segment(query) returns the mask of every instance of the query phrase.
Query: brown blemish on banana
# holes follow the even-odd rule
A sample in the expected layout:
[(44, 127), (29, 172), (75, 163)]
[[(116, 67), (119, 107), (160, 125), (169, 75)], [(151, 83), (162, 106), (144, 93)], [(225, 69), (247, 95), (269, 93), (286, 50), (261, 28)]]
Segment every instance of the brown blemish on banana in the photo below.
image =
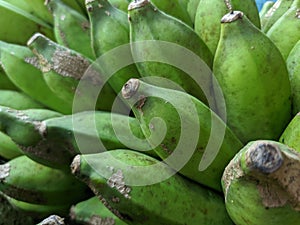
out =
[(43, 73), (50, 72), (51, 70), (51, 65), (43, 56), (38, 53), (36, 49), (32, 49), (32, 52), (37, 56), (38, 60), (39, 67)]
[(40, 66), (38, 57), (34, 56), (35, 57), (27, 57), (23, 60), (27, 63), (30, 64), (36, 68), (39, 69), (41, 69), (41, 66)]
[(136, 1), (132, 1), (128, 6), (128, 11), (130, 11), (134, 9), (143, 7), (147, 5), (148, 3), (149, 5), (149, 0), (134, 0)]
[(125, 184), (123, 172), (121, 170), (117, 170), (116, 172), (112, 174), (112, 175), (107, 181), (108, 186), (112, 188), (114, 188), (126, 198), (130, 199), (132, 197), (129, 195), (131, 191), (131, 188), (126, 185)]
[(296, 12), (296, 18), (299, 19), (300, 19), (300, 9), (297, 9)]
[(95, 192), (97, 196), (98, 197), (105, 207), (106, 207), (114, 214), (118, 217), (123, 220), (124, 218), (118, 210), (112, 207), (104, 197), (95, 190), (93, 190), (94, 194)]
[(109, 11), (106, 10), (105, 13), (108, 17), (109, 16), (111, 15)]
[(133, 78), (131, 79), (125, 83), (125, 84), (122, 88), (122, 95), (125, 99), (129, 99), (133, 97), (137, 91), (139, 87), (140, 83), (138, 79), (135, 79)]
[(115, 225), (116, 223), (114, 219), (109, 217), (105, 218), (101, 218), (101, 217), (97, 215), (94, 215), (90, 218), (89, 223), (91, 225)]
[(9, 163), (5, 163), (5, 164), (0, 165), (0, 182), (5, 179), (5, 178), (9, 176), (10, 170), (10, 165)]

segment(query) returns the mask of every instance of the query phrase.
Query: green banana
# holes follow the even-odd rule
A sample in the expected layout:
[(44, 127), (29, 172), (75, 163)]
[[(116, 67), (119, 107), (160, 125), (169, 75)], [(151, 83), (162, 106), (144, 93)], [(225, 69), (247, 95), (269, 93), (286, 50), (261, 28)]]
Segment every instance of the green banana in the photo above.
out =
[[(88, 1), (86, 5), (90, 20), (91, 24), (92, 39), (93, 47), (96, 57), (101, 57), (95, 63), (100, 65), (98, 67), (103, 69), (103, 75), (107, 76), (108, 82), (115, 92), (119, 93), (127, 80), (133, 77), (140, 77), (135, 64), (131, 64), (127, 66), (122, 68), (115, 73), (110, 75), (110, 71), (114, 70), (120, 62), (115, 60), (116, 56), (115, 54), (110, 54), (109, 51), (114, 52), (118, 47), (122, 49), (122, 45), (127, 45), (128, 49), (128, 53), (126, 61), (132, 60), (129, 44), (129, 32), (128, 15), (115, 8), (110, 4), (108, 0), (95, 0), (93, 1)], [(101, 7), (97, 7), (100, 3)]]
[[(122, 91), (124, 99), (132, 106), (132, 110), (139, 121), (144, 134), (158, 156), (166, 161), (172, 167), (185, 176), (195, 181), (219, 191), (221, 190), (220, 178), (225, 167), (230, 160), (242, 146), (242, 144), (221, 119), (211, 110), (200, 101), (192, 96), (180, 91), (158, 87), (136, 79), (132, 79), (127, 82)], [(214, 144), (209, 143), (213, 140)], [(156, 120), (157, 117), (161, 119)], [(164, 121), (163, 125), (161, 120)]]
[(222, 182), (225, 198), (226, 208), (230, 216), (235, 224), (244, 225), (261, 225), (270, 224), (274, 225), (285, 224), (294, 225), (299, 224), (300, 217), (299, 208), (300, 204), (299, 197), (299, 179), (300, 159), (300, 153), (293, 150), (285, 145), (275, 141), (263, 140), (259, 140), (248, 143), (233, 159), (226, 168), (223, 175)]
[(298, 112), (292, 119), (287, 126), (281, 135), (278, 141), (294, 149), (299, 152), (300, 152), (300, 132), (299, 128), (300, 120), (300, 115)]
[(49, 167), (44, 166), (32, 160), (26, 156), (21, 156), (7, 162), (7, 163), (0, 165), (0, 189), (4, 194), (17, 200), (29, 203), (54, 206), (54, 205), (59, 206), (69, 204), (69, 207), (76, 202), (81, 201), (91, 196), (91, 193), (85, 184), (74, 177), (70, 172), (66, 172)]
[(54, 38), (53, 34), (52, 27), (40, 19), (21, 9), (16, 7), (8, 2), (4, 1), (5, 0), (0, 0), (0, 15), (1, 13), (0, 22), (1, 27), (0, 32), (0, 40), (5, 41), (12, 43), (19, 44), (25, 44), (29, 37), (33, 35), (36, 31), (44, 34), (48, 36), (48, 37), (52, 39)]
[(48, 205), (34, 204), (17, 200), (6, 195), (6, 198), (10, 204), (12, 206), (17, 210), (29, 216), (35, 220), (33, 221), (36, 221), (44, 218), (52, 214), (67, 215), (69, 210), (70, 204), (62, 205)]
[(110, 3), (111, 4), (118, 9), (123, 11), (123, 12), (127, 13), (129, 2), (130, 4), (130, 0), (108, 0)]
[[(191, 27), (193, 27), (193, 23), (192, 19), (191, 19), (187, 9), (188, 5), (188, 0), (175, 0), (171, 1), (167, 0), (151, 0), (151, 1), (158, 9), (167, 14), (180, 20), (186, 24)], [(138, 2), (140, 1), (135, 1)]]
[(291, 5), (289, 9), (276, 21), (268, 31), (266, 34), (274, 43), (277, 46), (281, 53), (284, 59), (286, 60), (291, 50), (295, 44), (299, 41), (300, 37), (300, 0), (294, 0)]
[[(225, 209), (223, 198), (218, 194), (184, 178), (175, 173), (171, 168), (157, 160), (141, 153), (128, 150), (117, 149), (112, 151), (95, 154), (79, 155), (75, 157), (71, 165), (72, 171), (78, 179), (83, 180), (112, 212), (127, 224), (163, 225), (170, 224), (174, 225), (187, 224), (192, 225), (197, 224), (212, 224), (225, 225), (233, 224), (229, 218)], [(158, 179), (163, 178), (162, 182), (154, 182), (153, 179)]]
[(55, 215), (51, 215), (36, 225), (65, 225), (64, 220), (65, 219), (60, 217), (60, 216)]
[(293, 115), (296, 115), (299, 111), (300, 113), (300, 79), (299, 75), (300, 69), (300, 39), (294, 46), (290, 52), (286, 60), (287, 69), (288, 69), (291, 87), (292, 97), (292, 107)]
[[(141, 0), (139, 1), (131, 2), (129, 6), (130, 35), (130, 39), (133, 58), (142, 77), (150, 77), (146, 81), (156, 85), (170, 88), (170, 83), (174, 82), (182, 89), (205, 102), (209, 101), (198, 84), (198, 80), (201, 79), (201, 83), (203, 87), (209, 89), (211, 86), (210, 68), (212, 67), (213, 56), (205, 44), (191, 28), (179, 20), (166, 14), (159, 10), (148, 0)], [(196, 81), (185, 71), (177, 67), (183, 65), (185, 61), (189, 63), (188, 69), (192, 69), (196, 77)], [(162, 79), (157, 80), (151, 79), (154, 77), (163, 77), (166, 81), (162, 83)], [(193, 60), (199, 60), (194, 63), (190, 62), (189, 57)]]
[[(220, 21), (223, 16), (229, 11), (226, 5), (223, 0), (201, 0), (198, 6), (195, 17), (195, 31), (202, 39), (206, 44), (212, 53), (214, 55), (220, 38), (221, 30), (221, 26)], [(255, 0), (231, 0), (229, 6), (230, 10), (239, 10), (244, 12), (254, 25), (258, 28), (260, 28), (260, 19), (258, 10), (256, 4)]]
[(75, 205), (71, 207), (70, 211), (70, 215), (71, 221), (73, 221), (77, 223), (88, 225), (99, 224), (105, 224), (122, 225), (126, 225), (126, 223), (124, 222), (110, 211), (100, 200), (97, 196), (95, 196), (81, 202), (79, 202)]
[(274, 4), (261, 18), (261, 30), (265, 33), (269, 32), (268, 31), (279, 18), (289, 9), (291, 5), (294, 0), (277, 0)]
[(187, 12), (188, 12), (191, 19), (194, 25), (195, 22), (196, 12), (199, 4), (201, 0), (189, 0), (187, 6)]
[(65, 4), (64, 4), (62, 0), (49, 0), (46, 2), (48, 8), (51, 12), (53, 16), (54, 20), (54, 31), (56, 42), (61, 45), (65, 46), (82, 54), (89, 58), (94, 59), (94, 54), (92, 50), (90, 32), (90, 24), (87, 18), (83, 15), (74, 9)]
[(0, 225), (6, 225), (10, 224), (19, 225), (31, 225), (34, 223), (33, 218), (21, 212), (16, 209), (10, 204), (5, 196), (0, 192)]
[[(59, 116), (46, 110), (15, 110), (5, 107), (0, 107), (0, 129), (12, 138), (21, 148), (24, 153), (36, 161), (43, 164), (53, 167), (69, 169), (69, 165), (75, 155), (79, 153), (95, 153), (116, 148), (128, 148), (140, 151), (145, 151), (149, 150), (148, 154), (154, 155), (148, 143), (144, 140), (144, 136), (141, 130), (139, 122), (135, 118), (108, 112), (94, 111), (78, 113), (67, 116)], [(52, 117), (51, 120), (49, 113)], [(44, 116), (38, 116), (39, 114)]]
[(225, 15), (222, 19), (220, 41), (216, 51), (213, 70), (219, 86), (221, 87), (225, 100), (225, 105), (219, 104), (216, 108), (226, 110), (227, 118), (227, 124), (243, 143), (253, 140), (260, 139), (268, 139), (277, 140), (285, 127), (291, 119), (291, 89), (287, 70), (285, 62), (275, 45), (264, 33), (252, 24), (242, 12), (238, 11), (234, 11)]
[(0, 157), (7, 159), (12, 159), (17, 157), (23, 155), (22, 151), (14, 141), (12, 141), (10, 137), (4, 133), (2, 132), (0, 132)]
[(3, 106), (11, 107), (12, 108), (22, 110), (22, 109), (39, 108), (45, 108), (45, 106), (33, 99), (24, 93), (22, 92), (11, 90), (1, 90), (0, 88), (0, 105)]
[(265, 2), (262, 7), (260, 11), (259, 12), (259, 16), (261, 19), (261, 28), (263, 28), (262, 20), (268, 12), (273, 6), (276, 3), (273, 1), (269, 0)]
[(0, 59), (1, 65), (9, 78), (18, 88), (31, 97), (46, 106), (54, 110), (64, 113), (69, 114), (72, 110), (72, 106), (63, 101), (54, 94), (48, 87), (44, 80), (40, 71), (25, 61), (30, 61), (31, 63), (36, 62), (36, 58), (29, 48), (23, 46), (0, 41)]
[[(31, 37), (27, 44), (38, 59), (38, 64), (40, 69), (43, 73), (43, 77), (50, 89), (60, 98), (68, 103), (73, 105), (73, 111), (81, 111), (91, 109), (110, 111), (113, 103), (116, 97), (116, 95), (111, 87), (106, 83), (104, 81), (98, 72), (96, 67), (92, 65), (92, 60), (75, 51), (50, 40), (42, 34), (37, 33)], [(101, 90), (101, 93), (98, 97), (98, 95)]]
[(5, 90), (13, 90), (17, 91), (19, 90), (8, 77), (4, 71), (3, 70), (1, 66), (0, 67), (0, 89)]

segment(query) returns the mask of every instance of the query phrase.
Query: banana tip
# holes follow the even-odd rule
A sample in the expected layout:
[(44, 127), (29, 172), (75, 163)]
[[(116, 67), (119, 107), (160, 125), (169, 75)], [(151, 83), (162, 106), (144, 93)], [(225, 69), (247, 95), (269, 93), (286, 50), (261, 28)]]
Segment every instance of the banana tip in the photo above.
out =
[(123, 86), (122, 90), (122, 94), (123, 98), (128, 99), (132, 97), (137, 91), (139, 87), (140, 81), (137, 79), (133, 78), (129, 80), (128, 80), (124, 86)]
[(149, 0), (135, 0), (131, 2), (128, 6), (128, 11), (138, 8), (140, 8), (148, 4), (149, 4)]
[(27, 42), (27, 46), (33, 45), (32, 44), (34, 41), (35, 43), (35, 39), (36, 41), (39, 37), (43, 36), (43, 35), (39, 33), (34, 33), (36, 34), (33, 34)]
[(221, 22), (222, 23), (230, 23), (235, 21), (239, 19), (242, 19), (244, 15), (244, 13), (240, 11), (233, 11), (231, 12), (226, 14), (222, 17)]
[(80, 155), (76, 155), (78, 156), (75, 156), (70, 166), (72, 174), (77, 174), (80, 170), (81, 159)]

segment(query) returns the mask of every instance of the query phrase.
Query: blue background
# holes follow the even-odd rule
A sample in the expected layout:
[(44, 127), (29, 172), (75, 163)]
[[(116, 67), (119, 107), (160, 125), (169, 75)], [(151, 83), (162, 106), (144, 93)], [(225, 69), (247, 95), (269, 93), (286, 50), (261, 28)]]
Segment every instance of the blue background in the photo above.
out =
[[(267, 0), (256, 0), (256, 3), (259, 11), (260, 11), (263, 5)], [(277, 0), (272, 0), (274, 2)]]

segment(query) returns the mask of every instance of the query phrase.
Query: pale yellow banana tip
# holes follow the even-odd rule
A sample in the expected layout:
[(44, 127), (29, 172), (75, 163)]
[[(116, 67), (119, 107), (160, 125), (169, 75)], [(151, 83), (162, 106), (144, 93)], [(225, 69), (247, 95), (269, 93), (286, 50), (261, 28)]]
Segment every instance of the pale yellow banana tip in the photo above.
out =
[(128, 99), (132, 98), (135, 94), (137, 91), (139, 87), (140, 81), (137, 79), (133, 78), (131, 79), (127, 82), (126, 83), (123, 87), (122, 90), (122, 94), (123, 98)]

